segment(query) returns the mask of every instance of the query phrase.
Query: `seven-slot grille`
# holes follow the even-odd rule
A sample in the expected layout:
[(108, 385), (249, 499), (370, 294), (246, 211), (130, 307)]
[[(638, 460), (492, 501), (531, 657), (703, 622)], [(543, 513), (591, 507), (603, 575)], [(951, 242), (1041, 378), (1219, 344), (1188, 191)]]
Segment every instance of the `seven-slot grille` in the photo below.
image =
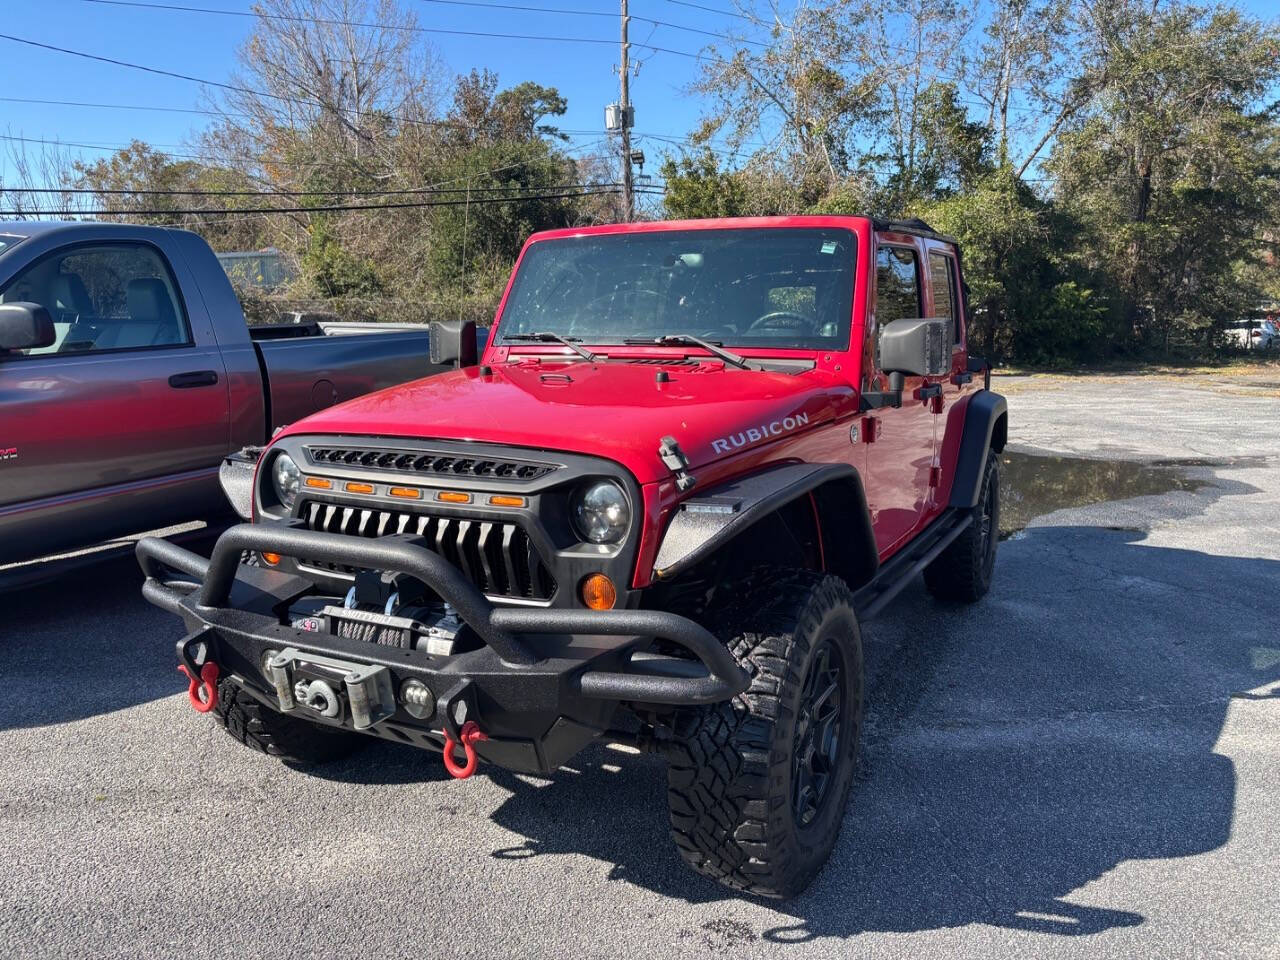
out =
[(308, 447), (310, 455), (316, 464), (338, 464), (447, 477), (492, 478), (525, 481), (538, 479), (558, 469), (555, 465), (507, 458), (477, 457), (431, 452), (373, 450), (360, 448)]
[[(557, 584), (525, 531), (515, 523), (428, 515), (397, 510), (375, 509), (308, 501), (301, 505), (299, 514), (311, 530), (372, 538), (398, 534), (422, 536), (429, 548), (456, 566), (484, 593), (491, 596), (539, 600), (550, 600)], [(302, 564), (316, 569), (353, 574), (357, 569), (348, 565), (301, 560)]]

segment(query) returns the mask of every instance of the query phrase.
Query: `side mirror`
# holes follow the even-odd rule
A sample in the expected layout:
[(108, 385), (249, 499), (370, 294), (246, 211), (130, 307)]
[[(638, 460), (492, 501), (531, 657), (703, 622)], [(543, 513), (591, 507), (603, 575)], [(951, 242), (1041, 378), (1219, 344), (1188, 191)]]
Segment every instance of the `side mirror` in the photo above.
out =
[(951, 333), (951, 321), (944, 318), (930, 319), (901, 319), (886, 325), (880, 333), (879, 342), (880, 369), (886, 372), (915, 376), (934, 377), (947, 375), (952, 368)]
[(433, 365), (444, 365), (453, 364), (460, 368), (475, 365), (478, 361), (478, 352), (476, 326), (475, 321), (433, 321), (429, 327), (430, 360)]
[(0, 303), (0, 351), (49, 347), (56, 342), (56, 334), (54, 324), (48, 310), (40, 304), (29, 302)]

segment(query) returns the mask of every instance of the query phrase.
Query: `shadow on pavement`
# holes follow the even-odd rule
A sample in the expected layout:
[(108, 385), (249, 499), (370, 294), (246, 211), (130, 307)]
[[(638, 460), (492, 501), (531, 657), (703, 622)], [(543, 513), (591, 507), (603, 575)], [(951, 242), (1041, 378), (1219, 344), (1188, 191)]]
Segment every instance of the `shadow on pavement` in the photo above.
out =
[[(132, 555), (119, 555), (44, 583), (0, 593), (0, 675), (14, 694), (0, 698), (0, 730), (72, 721), (144, 703), (183, 691), (184, 685), (176, 670), (174, 643), (181, 634), (181, 621), (145, 602), (141, 596), (142, 575)], [(212, 546), (196, 541), (191, 549), (206, 550)]]
[[(915, 931), (977, 922), (1064, 935), (1088, 934), (1143, 922), (1140, 904), (1089, 906), (1066, 898), (1127, 860), (1187, 857), (1223, 846), (1230, 832), (1235, 796), (1233, 763), (1213, 751), (1233, 696), (1271, 696), (1265, 688), (1280, 681), (1280, 643), (1275, 638), (1275, 585), (1280, 582), (1280, 563), (1145, 545), (1140, 532), (1039, 526), (1002, 548), (995, 586), (989, 598), (970, 608), (942, 607), (915, 585), (865, 632), (869, 712), (860, 775), (832, 861), (805, 895), (775, 907), (790, 919), (749, 935), (790, 942), (869, 931)], [(3, 597), (0, 669), (9, 694), (0, 699), (0, 729), (70, 721), (180, 692), (171, 654), (176, 622), (140, 600), (137, 566), (127, 559), (95, 567), (92, 591), (70, 580)], [(736, 900), (736, 895), (687, 871), (666, 837), (663, 763), (597, 748), (538, 787), (496, 769), (484, 774), (510, 794), (492, 812), (493, 821), (525, 839), (491, 853), (506, 861), (560, 854), (585, 855), (610, 864), (610, 878), (695, 903)], [(380, 744), (318, 775), (356, 783), (404, 783), (442, 779), (438, 756)]]
[[(1032, 529), (1021, 550), (1006, 557), (993, 595), (973, 609), (941, 608), (920, 590), (912, 591), (866, 633), (870, 714), (860, 776), (833, 859), (808, 892), (791, 902), (769, 905), (795, 918), (757, 934), (775, 941), (798, 941), (870, 931), (912, 931), (977, 923), (1070, 936), (1143, 923), (1139, 911), (1070, 902), (1071, 893), (1128, 860), (1186, 857), (1220, 848), (1230, 834), (1235, 794), (1234, 765), (1214, 750), (1231, 699), (1280, 680), (1274, 649), (1274, 606), (1255, 602), (1280, 581), (1280, 563), (1144, 546), (1135, 533), (1066, 527)], [(537, 790), (499, 770), (487, 774), (512, 794), (493, 814), (494, 821), (527, 839), (491, 855), (506, 859), (581, 853), (613, 865), (610, 877), (695, 903), (735, 899), (733, 894), (685, 870), (666, 837), (663, 765), (596, 748)], [(1097, 567), (1073, 582), (1058, 568), (1065, 563)]]

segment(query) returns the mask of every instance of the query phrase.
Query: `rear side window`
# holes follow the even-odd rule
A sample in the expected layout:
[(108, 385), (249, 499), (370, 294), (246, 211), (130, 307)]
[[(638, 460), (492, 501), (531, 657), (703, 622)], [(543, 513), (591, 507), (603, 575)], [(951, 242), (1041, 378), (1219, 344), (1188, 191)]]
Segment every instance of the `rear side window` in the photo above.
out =
[(876, 320), (882, 326), (899, 319), (923, 317), (923, 310), (921, 305), (918, 262), (916, 252), (911, 248), (883, 246), (877, 252)]
[(959, 342), (959, 330), (956, 320), (956, 303), (954, 273), (951, 258), (932, 251), (929, 256), (930, 282), (933, 301), (933, 316), (950, 320), (951, 324), (953, 342)]
[(82, 246), (56, 252), (27, 267), (0, 290), (0, 302), (28, 301), (40, 304), (47, 308), (55, 324), (55, 341), (52, 346), (19, 352), (28, 355), (87, 353), (191, 344), (189, 325), (168, 266), (156, 249), (146, 244), (116, 243), (97, 246)]

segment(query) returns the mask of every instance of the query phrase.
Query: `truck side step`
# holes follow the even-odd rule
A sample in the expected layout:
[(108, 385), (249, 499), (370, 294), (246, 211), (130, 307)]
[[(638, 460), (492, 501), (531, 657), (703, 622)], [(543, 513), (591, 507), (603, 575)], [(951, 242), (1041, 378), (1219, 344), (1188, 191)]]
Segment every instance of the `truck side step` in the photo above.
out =
[(915, 576), (921, 572), (973, 522), (972, 513), (951, 508), (944, 513), (920, 534), (908, 546), (882, 565), (873, 580), (854, 593), (855, 606), (860, 622), (865, 623), (879, 614)]

